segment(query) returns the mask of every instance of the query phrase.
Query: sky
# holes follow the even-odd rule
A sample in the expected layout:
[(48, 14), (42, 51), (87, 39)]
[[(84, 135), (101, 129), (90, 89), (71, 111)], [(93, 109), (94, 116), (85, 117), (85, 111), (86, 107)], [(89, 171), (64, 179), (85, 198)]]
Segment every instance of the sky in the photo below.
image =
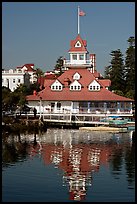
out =
[(103, 74), (105, 67), (109, 65), (111, 60), (110, 54), (112, 50), (120, 49), (125, 58), (125, 53), (128, 46), (128, 38), (135, 35), (135, 2), (2, 2), (2, 69), (14, 69), (19, 66), (30, 63), (34, 64), (36, 68), (41, 68), (44, 72), (53, 70), (57, 60), (61, 56), (69, 60), (68, 50), (70, 49), (70, 41), (76, 39), (78, 32), (77, 24), (78, 22), (78, 16), (77, 11), (79, 6), (81, 10), (85, 12), (87, 16), (80, 16), (80, 36), (87, 41), (87, 50), (91, 53), (96, 53), (96, 67), (97, 71)]

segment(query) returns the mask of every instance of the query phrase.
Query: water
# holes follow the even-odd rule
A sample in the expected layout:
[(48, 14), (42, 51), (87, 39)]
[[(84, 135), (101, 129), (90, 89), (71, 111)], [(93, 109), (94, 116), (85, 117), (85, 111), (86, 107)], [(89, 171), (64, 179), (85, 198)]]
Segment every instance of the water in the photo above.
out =
[(92, 202), (135, 202), (135, 168), (134, 135), (135, 132), (121, 133), (94, 132), (79, 130), (56, 129), (48, 129), (46, 133), (41, 133), (10, 135), (3, 141), (2, 146), (2, 202), (73, 202), (77, 201)]

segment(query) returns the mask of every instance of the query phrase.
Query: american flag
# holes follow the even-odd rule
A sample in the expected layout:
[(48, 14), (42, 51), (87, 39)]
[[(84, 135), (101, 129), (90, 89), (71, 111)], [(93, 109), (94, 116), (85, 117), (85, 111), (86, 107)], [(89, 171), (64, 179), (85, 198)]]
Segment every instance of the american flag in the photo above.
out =
[(81, 10), (79, 12), (79, 16), (85, 16), (87, 14)]

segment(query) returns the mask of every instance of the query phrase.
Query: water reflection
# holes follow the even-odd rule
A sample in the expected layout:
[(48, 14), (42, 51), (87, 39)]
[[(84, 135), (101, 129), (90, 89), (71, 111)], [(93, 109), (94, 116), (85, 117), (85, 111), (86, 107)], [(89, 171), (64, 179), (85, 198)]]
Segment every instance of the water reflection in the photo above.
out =
[(49, 129), (44, 133), (23, 134), (13, 135), (4, 138), (2, 147), (3, 149), (2, 153), (3, 163), (3, 167), (6, 167), (20, 161), (24, 161), (28, 156), (32, 158), (38, 155), (43, 159), (45, 165), (54, 164), (55, 168), (59, 168), (64, 171), (62, 185), (69, 188), (69, 200), (76, 200), (80, 201), (85, 199), (88, 186), (92, 186), (93, 172), (98, 172), (101, 166), (104, 165), (109, 168), (111, 172), (115, 179), (119, 178), (120, 174), (122, 174), (122, 169), (123, 163), (125, 164), (128, 186), (129, 188), (133, 188), (133, 183), (135, 179), (134, 142), (133, 138), (135, 133), (136, 132), (122, 133), (90, 132), (75, 130), (53, 129)]

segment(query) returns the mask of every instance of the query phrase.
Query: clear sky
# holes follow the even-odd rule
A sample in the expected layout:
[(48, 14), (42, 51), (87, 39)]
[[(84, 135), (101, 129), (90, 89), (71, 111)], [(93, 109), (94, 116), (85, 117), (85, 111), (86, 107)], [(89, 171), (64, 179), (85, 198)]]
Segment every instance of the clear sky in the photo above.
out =
[(70, 47), (70, 41), (75, 39), (77, 35), (77, 11), (78, 5), (86, 14), (86, 16), (80, 17), (80, 34), (83, 39), (87, 41), (87, 48), (90, 53), (96, 53), (96, 59), (97, 69), (100, 73), (104, 73), (105, 66), (109, 65), (111, 58), (110, 54), (112, 50), (120, 49), (124, 56), (128, 45), (127, 41), (130, 36), (135, 36), (135, 2), (2, 2), (2, 68), (7, 69), (13, 68), (29, 63), (33, 63), (44, 71), (53, 70), (57, 60), (60, 56), (64, 56), (67, 59), (69, 59), (68, 51)]

